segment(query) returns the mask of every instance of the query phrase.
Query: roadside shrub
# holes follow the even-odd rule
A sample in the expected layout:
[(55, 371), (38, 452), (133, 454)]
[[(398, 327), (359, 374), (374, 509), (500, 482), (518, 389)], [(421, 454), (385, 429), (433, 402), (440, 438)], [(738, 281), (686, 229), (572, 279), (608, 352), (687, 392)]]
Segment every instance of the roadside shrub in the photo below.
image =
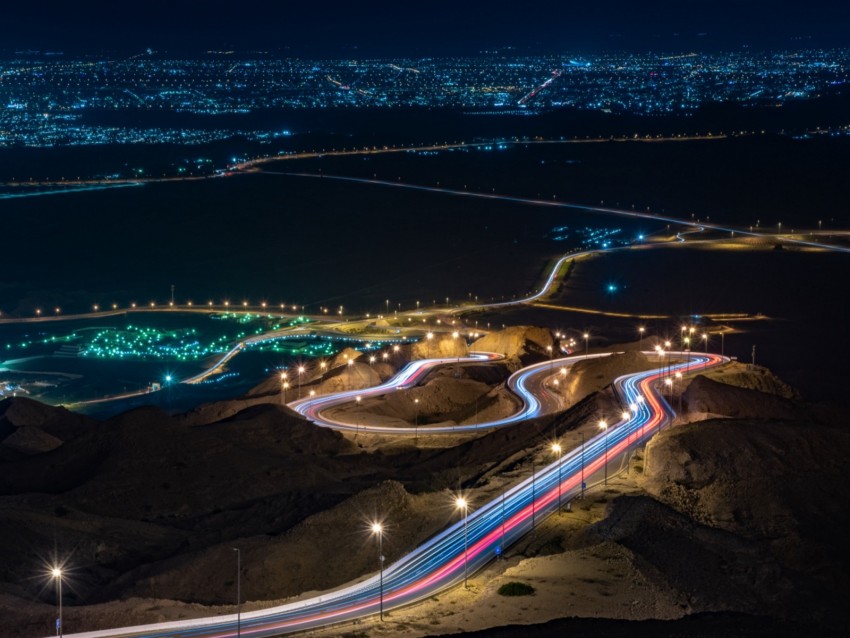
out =
[(521, 596), (532, 595), (536, 590), (529, 584), (518, 582), (509, 582), (500, 586), (497, 593), (502, 596)]

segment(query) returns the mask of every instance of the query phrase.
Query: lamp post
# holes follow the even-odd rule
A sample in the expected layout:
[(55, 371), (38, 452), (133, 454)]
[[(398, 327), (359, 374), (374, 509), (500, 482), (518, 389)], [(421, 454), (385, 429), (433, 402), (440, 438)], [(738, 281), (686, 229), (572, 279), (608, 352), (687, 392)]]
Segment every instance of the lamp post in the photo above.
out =
[(418, 406), (419, 402), (419, 398), (414, 398), (415, 414), (415, 444), (418, 444), (418, 430), (419, 410)]
[(531, 504), (532, 508), (532, 533), (536, 535), (536, 471), (534, 458), (532, 457), (531, 461), (532, 477), (532, 500)]
[(459, 331), (453, 331), (452, 336), (455, 341), (455, 346), (457, 350), (456, 354), (457, 354), (456, 366), (455, 371), (455, 377), (459, 377), (459, 366), (460, 352), (456, 342), (460, 335)]
[(301, 397), (301, 393), (302, 375), (305, 371), (305, 367), (303, 365), (299, 365), (297, 369), (298, 375), (298, 399), (302, 398)]
[(608, 425), (605, 420), (599, 420), (599, 426), (604, 432), (604, 484), (607, 485), (607, 476), (608, 474), (607, 469), (608, 465), (607, 448)]
[(379, 608), (380, 620), (383, 621), (383, 573), (384, 557), (382, 549), (383, 527), (381, 523), (377, 522), (372, 524), (371, 529), (372, 533), (376, 535), (378, 540), (379, 573)]
[(62, 637), (63, 635), (63, 617), (62, 594), (62, 585), (63, 573), (61, 567), (53, 567), (51, 574), (57, 584), (58, 592), (58, 610), (59, 614), (56, 623), (57, 636)]
[(581, 473), (581, 497), (583, 500), (585, 493), (585, 489), (584, 464), (584, 449), (585, 441), (584, 434), (582, 431), (581, 436)]
[(326, 361), (322, 360), (321, 362), (320, 360), (321, 378), (321, 382), (323, 388), (325, 374), (328, 365)]
[(233, 548), (233, 551), (236, 552), (237, 562), (237, 636), (241, 636), (241, 552), (239, 548)]
[(702, 337), (704, 344), (704, 354), (707, 354), (708, 338), (708, 334), (703, 332)]
[(675, 376), (675, 380), (679, 382), (679, 386), (678, 409), (680, 415), (682, 411), (682, 382), (681, 384), (682, 377), (682, 373), (679, 371), (677, 371), (674, 376)]
[(562, 448), (560, 444), (556, 442), (552, 446), (552, 451), (557, 455), (558, 461), (558, 510), (560, 514), (561, 508), (561, 491), (562, 493), (561, 484), (561, 460)]
[(287, 379), (289, 378), (286, 372), (281, 372), (280, 376), (281, 382), (281, 404), (284, 405), (286, 404), (286, 390), (289, 386)]
[(356, 397), (356, 403), (358, 410), (357, 409), (356, 419), (355, 424), (356, 422), (356, 434), (355, 439), (359, 433), (359, 428), (360, 414), (359, 410), (362, 398), (359, 394)]
[(642, 351), (642, 340), (644, 335), (645, 329), (645, 327), (641, 326), (638, 328), (639, 336), (639, 351)]
[(457, 497), (456, 502), (456, 507), (463, 512), (464, 518), (464, 587), (468, 588), (468, 501), (463, 497)]
[(584, 333), (583, 335), (585, 342), (585, 358), (587, 358), (588, 354), (588, 347), (589, 333)]

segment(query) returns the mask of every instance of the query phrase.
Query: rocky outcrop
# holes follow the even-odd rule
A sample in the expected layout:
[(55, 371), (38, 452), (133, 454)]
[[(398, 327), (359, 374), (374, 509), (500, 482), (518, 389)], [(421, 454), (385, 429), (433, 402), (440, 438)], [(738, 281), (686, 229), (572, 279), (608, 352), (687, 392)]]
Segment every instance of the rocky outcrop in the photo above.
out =
[(683, 395), (683, 401), (687, 406), (688, 411), (694, 413), (705, 413), (736, 418), (752, 418), (790, 420), (806, 417), (808, 410), (803, 406), (779, 395), (713, 381), (705, 376), (699, 374), (688, 386)]
[(557, 345), (553, 336), (549, 330), (543, 328), (527, 326), (516, 326), (506, 328), (500, 331), (490, 333), (478, 339), (471, 345), (470, 349), (487, 352), (495, 352), (503, 355), (508, 359), (529, 363), (549, 357), (551, 352), (558, 356)]
[(735, 420), (714, 420), (680, 426), (664, 430), (647, 444), (644, 478), (640, 482), (649, 494), (700, 524), (764, 544), (781, 568), (803, 574), (809, 602), (829, 598), (835, 591), (846, 591), (850, 584), (850, 561), (846, 557), (844, 532), (850, 525), (850, 496), (844, 488), (846, 457), (850, 450), (850, 433), (843, 429), (802, 422)]
[(573, 405), (593, 393), (601, 390), (610, 384), (613, 379), (621, 375), (644, 371), (658, 367), (657, 363), (651, 363), (641, 352), (631, 351), (621, 354), (615, 354), (611, 356), (581, 360), (575, 364), (567, 375), (565, 380), (567, 395)]
[(409, 346), (410, 358), (415, 359), (439, 358), (454, 357), (464, 357), (468, 355), (469, 349), (464, 338), (460, 336), (456, 338), (450, 333), (434, 333), (431, 339), (424, 337), (420, 341)]
[(23, 397), (15, 397), (0, 401), (0, 440), (5, 445), (11, 436), (20, 428), (26, 427), (29, 431), (16, 435), (7, 446), (27, 453), (35, 453), (52, 449), (59, 443), (80, 434), (91, 428), (96, 422), (92, 419), (69, 411), (62, 407), (56, 407)]
[(789, 399), (801, 399), (798, 391), (778, 377), (769, 368), (736, 362), (732, 362), (715, 371), (708, 374), (712, 379), (728, 385), (775, 395)]

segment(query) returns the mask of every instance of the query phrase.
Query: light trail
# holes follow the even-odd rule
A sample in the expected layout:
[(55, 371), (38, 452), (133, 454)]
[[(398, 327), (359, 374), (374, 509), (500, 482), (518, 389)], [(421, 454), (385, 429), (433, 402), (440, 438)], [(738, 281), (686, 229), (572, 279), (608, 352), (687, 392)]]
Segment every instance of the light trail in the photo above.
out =
[[(585, 489), (586, 480), (614, 465), (629, 452), (670, 421), (675, 414), (656, 386), (675, 371), (695, 372), (727, 362), (727, 358), (712, 354), (668, 353), (683, 357), (684, 361), (658, 369), (623, 376), (614, 380), (615, 393), (629, 410), (628, 417), (614, 423), (581, 446), (567, 453), (494, 499), (468, 514), (467, 525), (458, 521), (385, 569), (382, 580), (376, 575), (356, 584), (301, 601), (241, 614), (241, 634), (255, 638), (270, 637), (349, 621), (378, 613), (382, 601), (384, 610), (410, 605), (463, 582), (465, 572), (475, 573), (558, 509), (559, 501), (572, 499)], [(144, 636), (152, 638), (233, 638), (237, 632), (237, 616), (227, 615), (65, 635), (71, 638), (102, 638), (124, 636)], [(414, 383), (434, 361), (426, 361), (405, 369), (393, 379), (396, 386)], [(551, 370), (556, 362), (544, 362), (525, 369), (527, 381), (542, 368)], [(475, 361), (492, 360), (493, 355), (479, 354), (466, 358)], [(456, 358), (435, 360), (443, 365), (456, 364)], [(530, 392), (520, 380), (515, 386), (520, 393)], [(524, 398), (529, 406), (539, 395)]]
[(517, 203), (528, 205), (577, 210), (585, 212), (606, 214), (632, 218), (668, 222), (696, 229), (706, 229), (727, 233), (734, 233), (744, 236), (760, 238), (778, 238), (788, 243), (838, 252), (850, 253), (850, 248), (800, 239), (787, 235), (768, 233), (761, 233), (744, 229), (697, 222), (659, 214), (600, 206), (595, 206), (572, 203), (495, 194), (420, 185), (402, 182), (313, 173), (261, 171), (265, 174), (284, 176), (333, 180), (398, 188), (474, 198)]
[(12, 193), (0, 193), (0, 200), (5, 199), (12, 199), (41, 196), (68, 194), (96, 191), (119, 188), (143, 186), (143, 183), (136, 181), (130, 182), (122, 182), (111, 184), (76, 185), (72, 182), (68, 182), (65, 187), (52, 190), (36, 191), (24, 191)]
[(507, 381), (507, 386), (520, 399), (521, 408), (513, 414), (497, 420), (479, 423), (437, 426), (384, 426), (352, 423), (331, 418), (323, 414), (326, 410), (353, 402), (357, 397), (374, 398), (401, 390), (408, 390), (421, 382), (433, 369), (444, 366), (459, 364), (494, 362), (504, 358), (496, 353), (470, 353), (469, 357), (452, 357), (418, 360), (410, 363), (396, 375), (385, 383), (363, 390), (352, 390), (319, 397), (311, 397), (292, 402), (287, 405), (319, 426), (352, 432), (397, 435), (444, 434), (493, 429), (550, 414), (562, 406), (560, 401), (553, 401), (551, 396), (542, 397), (544, 393), (538, 377), (552, 375), (553, 366), (569, 369), (580, 360), (610, 356), (611, 353), (597, 353), (552, 360), (532, 365), (513, 373)]

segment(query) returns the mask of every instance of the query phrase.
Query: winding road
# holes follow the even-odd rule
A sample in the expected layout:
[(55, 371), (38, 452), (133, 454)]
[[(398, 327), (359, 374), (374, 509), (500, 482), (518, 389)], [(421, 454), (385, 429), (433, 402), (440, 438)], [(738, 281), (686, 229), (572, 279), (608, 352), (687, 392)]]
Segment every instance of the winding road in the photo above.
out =
[[(462, 519), (372, 577), (358, 583), (302, 601), (241, 614), (239, 634), (255, 638), (273, 636), (350, 621), (419, 601), (463, 582), (466, 576), (485, 566), (547, 516), (581, 492), (592, 477), (621, 461), (623, 456), (673, 419), (674, 411), (658, 390), (664, 380), (678, 371), (692, 373), (729, 361), (716, 354), (674, 353), (682, 362), (616, 378), (612, 383), (624, 409), (623, 417), (577, 448), (563, 454), (556, 462), (544, 467), (488, 503), (468, 513), (465, 524)], [(546, 388), (545, 378), (585, 357), (574, 356), (529, 366), (512, 375), (509, 385), (522, 401), (522, 410), (504, 419), (465, 427), (472, 429), (494, 428), (548, 413), (560, 405)], [(408, 388), (420, 382), (434, 367), (458, 364), (458, 358), (413, 361), (387, 383), (365, 391), (347, 392), (293, 402), (290, 406), (326, 427), (353, 430), (351, 423), (340, 423), (323, 417), (323, 411), (369, 392), (373, 396)], [(120, 636), (145, 636), (151, 638), (229, 638), (237, 636), (237, 615), (229, 615), (65, 635), (77, 638), (102, 638)], [(491, 353), (475, 353), (460, 359), (460, 363), (481, 363), (499, 358)], [(359, 426), (363, 429), (387, 434), (377, 426)], [(395, 433), (410, 434), (412, 429), (389, 428)], [(439, 431), (456, 431), (456, 425)]]

